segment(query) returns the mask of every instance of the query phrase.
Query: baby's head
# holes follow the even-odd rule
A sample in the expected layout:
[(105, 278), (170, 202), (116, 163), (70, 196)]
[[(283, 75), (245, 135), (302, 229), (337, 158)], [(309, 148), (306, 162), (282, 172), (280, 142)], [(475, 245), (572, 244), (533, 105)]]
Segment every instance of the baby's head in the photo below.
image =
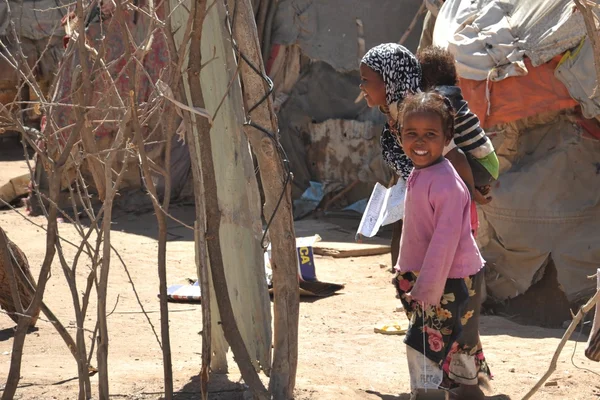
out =
[(422, 88), (425, 90), (430, 90), (437, 86), (456, 86), (458, 79), (454, 56), (449, 51), (439, 47), (428, 47), (418, 53), (417, 58), (421, 66), (422, 72)]
[(362, 59), (360, 65), (361, 83), (360, 87), (370, 107), (379, 106), (388, 106), (395, 102), (399, 102), (408, 94), (417, 92), (420, 88), (421, 78), (421, 69), (415, 56), (407, 48), (395, 43), (386, 43), (374, 47), (368, 51)]
[(454, 111), (450, 102), (447, 98), (435, 91), (430, 91), (409, 96), (403, 101), (400, 113), (401, 128), (400, 139), (404, 150), (417, 169), (430, 166), (442, 160), (444, 147), (450, 143), (454, 133)]

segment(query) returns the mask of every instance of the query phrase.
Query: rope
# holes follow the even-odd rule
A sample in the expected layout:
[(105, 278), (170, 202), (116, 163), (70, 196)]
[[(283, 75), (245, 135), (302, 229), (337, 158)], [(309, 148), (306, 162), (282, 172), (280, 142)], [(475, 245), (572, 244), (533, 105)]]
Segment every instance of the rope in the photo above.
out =
[[(423, 341), (423, 374), (425, 378), (423, 385), (424, 387), (425, 393), (427, 393), (427, 383), (426, 385), (427, 377), (427, 369), (426, 348), (426, 337), (425, 329), (423, 329), (422, 333)], [(423, 328), (426, 328), (425, 327), (425, 303), (421, 301), (422, 312)]]

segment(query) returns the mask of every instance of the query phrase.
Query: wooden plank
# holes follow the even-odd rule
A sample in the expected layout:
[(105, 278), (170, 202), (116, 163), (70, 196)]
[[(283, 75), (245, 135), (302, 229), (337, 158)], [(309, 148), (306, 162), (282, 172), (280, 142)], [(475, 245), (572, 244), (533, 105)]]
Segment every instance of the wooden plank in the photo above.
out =
[[(224, 2), (208, 2), (208, 11), (203, 25), (201, 53), (204, 64), (200, 73), (200, 81), (206, 109), (213, 117), (213, 124), (210, 130), (210, 138), (215, 177), (217, 183), (218, 211), (221, 217), (218, 233), (228, 294), (237, 327), (256, 371), (263, 367), (268, 374), (271, 363), (271, 345), (272, 341), (270, 303), (265, 275), (263, 251), (260, 242), (262, 231), (259, 192), (247, 138), (243, 132), (244, 115), (240, 83), (235, 77), (237, 67), (230, 39), (224, 24), (226, 16)], [(186, 4), (175, 9), (178, 21), (187, 21)], [(188, 105), (193, 105), (192, 96), (187, 75), (184, 79)], [(211, 314), (217, 316), (217, 300), (211, 303)], [(212, 329), (215, 336), (221, 337), (221, 329)], [(211, 280), (214, 284), (215, 273), (214, 269)], [(176, 42), (183, 36), (178, 32)], [(223, 351), (225, 346), (221, 342), (219, 346)], [(212, 318), (215, 327), (218, 320)], [(201, 147), (207, 143), (198, 143)]]
[(313, 247), (314, 254), (326, 256), (330, 256), (336, 258), (359, 257), (364, 256), (372, 256), (390, 253), (392, 248), (388, 245), (365, 244), (359, 243), (335, 242), (317, 242)]

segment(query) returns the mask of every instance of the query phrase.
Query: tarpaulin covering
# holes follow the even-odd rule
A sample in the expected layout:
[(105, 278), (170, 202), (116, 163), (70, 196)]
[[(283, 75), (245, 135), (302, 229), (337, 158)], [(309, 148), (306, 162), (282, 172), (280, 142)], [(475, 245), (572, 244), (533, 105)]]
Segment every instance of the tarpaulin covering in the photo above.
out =
[[(288, 155), (294, 177), (292, 195), (297, 200), (313, 181), (326, 183), (325, 192), (348, 185), (356, 178), (368, 180), (351, 191), (350, 200), (359, 200), (359, 196), (368, 197), (375, 181), (384, 181), (390, 172), (384, 165), (374, 173), (359, 175), (358, 171), (373, 171), (371, 163), (374, 159), (381, 160), (379, 138), (384, 119), (378, 110), (368, 108), (364, 100), (354, 103), (360, 93), (358, 68), (361, 56), (358, 44), (360, 35), (365, 43), (364, 51), (383, 42), (398, 42), (416, 16), (417, 22), (403, 45), (414, 51), (421, 33), (422, 17), (417, 14), (422, 2), (411, 0), (392, 0), (370, 1), (348, 0), (280, 0), (274, 17), (270, 57), (267, 61), (267, 70), (275, 85), (275, 105), (278, 111), (281, 142)], [(371, 125), (353, 126), (351, 121), (361, 121)], [(357, 25), (357, 17), (362, 24), (362, 36)], [(326, 131), (327, 140), (322, 134)]]
[[(71, 3), (63, 0), (42, 0), (26, 1), (14, 1), (0, 2), (0, 36), (7, 36), (12, 33), (9, 24), (11, 18), (15, 25), (16, 32), (19, 37), (34, 40), (39, 40), (53, 36), (62, 36), (66, 33), (60, 22), (62, 18), (66, 13), (66, 7)], [(9, 5), (10, 7), (10, 16), (9, 13)]]
[(572, 97), (578, 101), (581, 106), (583, 114), (586, 118), (593, 118), (600, 114), (600, 92), (596, 92), (597, 82), (597, 77), (594, 60), (594, 51), (590, 42), (589, 38), (586, 37), (578, 47), (574, 51), (570, 51), (565, 54), (556, 70), (555, 75), (567, 88)]
[(490, 272), (487, 279), (489, 294), (500, 299), (514, 297), (525, 292), (540, 276), (539, 272), (551, 257), (557, 269), (559, 282), (567, 295), (572, 301), (583, 291), (594, 287), (594, 282), (586, 278), (594, 273), (600, 260), (600, 191), (594, 189), (600, 186), (600, 142), (583, 134), (582, 129), (564, 116), (559, 115), (544, 124), (520, 129), (515, 125), (505, 127), (503, 134), (496, 137), (494, 141), (501, 163), (507, 171), (501, 175), (493, 190), (493, 201), (482, 208), (480, 234), (478, 238)]
[[(461, 78), (460, 85), (464, 97), (468, 102), (472, 112), (478, 116), (483, 127), (489, 128), (499, 124), (511, 122), (538, 114), (542, 112), (556, 111), (574, 107), (578, 104), (570, 95), (568, 90), (555, 76), (555, 69), (562, 57), (558, 56), (549, 62), (537, 67), (533, 67), (529, 59), (525, 57), (524, 62), (529, 72), (526, 76), (512, 77), (496, 82), (479, 81)], [(489, 89), (489, 95), (485, 92)]]
[[(46, 95), (63, 54), (62, 38), (66, 32), (60, 22), (66, 11), (66, 0), (27, 0), (25, 1), (0, 1), (0, 38), (6, 48), (0, 49), (4, 56), (0, 61), (0, 103), (4, 105), (14, 102), (17, 95), (17, 89), (20, 85), (20, 79), (13, 65), (19, 51), (23, 52), (29, 66), (32, 70), (41, 91)], [(39, 120), (39, 115), (29, 109), (24, 116), (27, 123)], [(22, 100), (29, 101), (36, 101), (38, 97), (36, 92), (30, 86), (28, 92)], [(14, 24), (14, 29), (10, 24), (11, 20)], [(14, 38), (16, 33), (18, 41)], [(16, 48), (19, 43), (21, 48)]]
[(446, 0), (438, 15), (433, 36), (433, 44), (449, 49), (456, 56), (458, 73), (462, 77), (475, 80), (499, 80), (509, 76), (525, 75), (527, 71), (522, 66), (523, 57), (527, 56), (532, 62), (532, 66), (538, 66), (576, 46), (586, 33), (581, 13), (575, 12), (573, 0)]
[[(359, 93), (358, 85), (359, 81), (358, 73), (339, 73), (330, 66), (322, 62), (315, 62), (306, 68), (300, 79), (290, 92), (288, 99), (278, 114), (282, 145), (286, 151), (294, 177), (292, 192), (294, 198), (299, 198), (309, 186), (311, 180), (332, 185), (347, 185), (357, 178), (372, 186), (377, 181), (389, 181), (390, 171), (383, 164), (379, 139), (383, 124), (383, 116), (377, 109), (369, 109), (364, 102), (356, 103), (354, 101)], [(370, 187), (362, 194), (367, 197), (371, 192)], [(370, 163), (381, 164), (376, 167)]]

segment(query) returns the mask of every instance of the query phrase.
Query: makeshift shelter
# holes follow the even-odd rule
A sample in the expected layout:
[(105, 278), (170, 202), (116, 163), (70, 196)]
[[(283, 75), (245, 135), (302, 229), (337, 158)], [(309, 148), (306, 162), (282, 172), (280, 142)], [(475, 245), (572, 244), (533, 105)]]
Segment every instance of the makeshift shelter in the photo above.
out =
[[(64, 8), (68, 2), (61, 0), (12, 1), (0, 2), (0, 39), (6, 47), (2, 46), (0, 50), (10, 61), (12, 53), (18, 60), (15, 33), (17, 36), (22, 50), (41, 90), (46, 96), (63, 53), (62, 38), (65, 32), (61, 24), (61, 20), (65, 13)], [(0, 103), (5, 106), (13, 103), (19, 94), (17, 90), (20, 80), (16, 70), (4, 57), (0, 57)], [(35, 90), (27, 85), (20, 94), (23, 101), (35, 101), (39, 98)], [(24, 114), (26, 122), (34, 126), (39, 123), (40, 113), (32, 108)], [(10, 24), (10, 21), (14, 22), (14, 32)]]
[(598, 97), (591, 94), (597, 83), (592, 51), (587, 39), (583, 19), (571, 0), (512, 0), (508, 1), (482, 0), (447, 0), (439, 11), (433, 34), (433, 44), (449, 49), (455, 56), (462, 89), (474, 112), (478, 115), (494, 144), (501, 163), (501, 175), (493, 190), (493, 201), (480, 209), (482, 226), (478, 238), (488, 265), (487, 283), (490, 295), (498, 299), (511, 298), (523, 293), (543, 276), (544, 269), (552, 260), (557, 269), (559, 283), (571, 302), (592, 291), (595, 285), (586, 276), (593, 275), (600, 260), (600, 194), (594, 189), (600, 182), (600, 133)]
[[(87, 42), (92, 49), (103, 54), (107, 67), (106, 71), (99, 65), (95, 65), (93, 52), (88, 53), (88, 64), (95, 68), (91, 73), (92, 97), (88, 100), (91, 109), (87, 114), (88, 119), (94, 121), (93, 128), (81, 130), (81, 144), (74, 147), (62, 180), (62, 188), (66, 189), (75, 180), (77, 168), (81, 163), (82, 175), (91, 183), (90, 192), (103, 199), (104, 174), (102, 164), (96, 155), (112, 146), (124, 114), (123, 107), (119, 107), (118, 98), (127, 99), (129, 95), (129, 78), (124, 72), (129, 62), (124, 56), (123, 30), (132, 35), (139, 47), (146, 38), (151, 21), (139, 12), (128, 13), (125, 28), (108, 16), (90, 18), (85, 21), (78, 21), (72, 11), (63, 20), (65, 39), (65, 56), (55, 82), (56, 89), (52, 95), (53, 105), (45, 119), (52, 127), (42, 126), (47, 131), (60, 130), (64, 138), (68, 137), (78, 117), (71, 105), (79, 101), (73, 98), (73, 88), (80, 83), (74, 81), (81, 78), (79, 53), (74, 48), (75, 42), (68, 39), (77, 35), (77, 25), (85, 22)], [(165, 170), (167, 140), (172, 142), (170, 161), (171, 195), (173, 199), (190, 196), (192, 192), (189, 153), (185, 142), (173, 132), (167, 132), (159, 114), (155, 112), (149, 121), (145, 121), (143, 128), (144, 138), (150, 143), (146, 147), (146, 152), (155, 165), (155, 171)], [(161, 77), (169, 61), (166, 40), (160, 32), (153, 32), (150, 48), (143, 59), (144, 74), (139, 78), (138, 103), (147, 106), (157, 102), (155, 86)], [(120, 189), (132, 193), (139, 192), (141, 196), (124, 196), (118, 204), (127, 208), (137, 208), (140, 202), (149, 202), (140, 190), (144, 187), (137, 159), (127, 159), (125, 151), (118, 154), (116, 170), (121, 170), (123, 163), (127, 163)], [(154, 176), (159, 196), (164, 193), (164, 178), (157, 172)], [(41, 165), (37, 164), (37, 174), (42, 174)], [(158, 6), (157, 15), (161, 16), (162, 9)], [(45, 189), (42, 178), (41, 190)], [(31, 196), (33, 202), (36, 196)]]
[[(350, 201), (368, 198), (375, 182), (389, 182), (391, 172), (381, 158), (379, 138), (384, 120), (379, 110), (369, 109), (364, 101), (355, 102), (360, 92), (358, 86), (360, 82), (358, 71), (360, 55), (359, 39), (364, 40), (365, 50), (383, 42), (398, 42), (409, 27), (413, 18), (418, 17), (418, 22), (404, 44), (413, 51), (416, 47), (421, 30), (422, 15), (418, 16), (420, 2), (411, 0), (367, 2), (330, 0), (281, 0), (273, 17), (269, 58), (265, 60), (268, 73), (275, 85), (275, 104), (279, 108), (278, 117), (282, 144), (288, 154), (291, 169), (294, 174), (293, 197), (298, 199), (313, 181), (324, 184), (323, 194), (336, 191), (357, 181), (363, 182), (347, 195)], [(361, 30), (356, 24), (360, 18)]]
[[(274, 82), (275, 107), (278, 111), (281, 142), (287, 154), (294, 177), (292, 196), (297, 200), (313, 181), (323, 183), (323, 194), (335, 192), (350, 185), (355, 188), (346, 195), (348, 203), (368, 197), (375, 182), (388, 183), (392, 173), (380, 157), (379, 137), (384, 120), (379, 110), (369, 109), (364, 101), (355, 102), (359, 94), (359, 61), (362, 51), (383, 42), (398, 42), (413, 20), (417, 21), (404, 43), (410, 50), (416, 48), (421, 29), (420, 2), (409, 0), (379, 2), (283, 0), (274, 3), (267, 26), (272, 28), (269, 35), (264, 34), (263, 50), (268, 52), (265, 61), (267, 72)], [(171, 160), (172, 198), (187, 198), (191, 193), (189, 160), (185, 145), (173, 142)], [(87, 30), (88, 41), (93, 48), (100, 49), (100, 32), (105, 35), (102, 42), (108, 51), (107, 60), (117, 60), (123, 51), (120, 28), (111, 26), (111, 19), (102, 21), (90, 20)], [(94, 128), (93, 137), (94, 143), (88, 142), (85, 151), (74, 154), (79, 163), (82, 154), (88, 153), (93, 144), (99, 152), (112, 143), (111, 132), (115, 132), (115, 123), (106, 122)], [(65, 67), (57, 78), (58, 91), (54, 97), (69, 102), (73, 66), (77, 64), (77, 54), (64, 58)], [(165, 61), (165, 47), (163, 38), (156, 37), (147, 60), (153, 72), (150, 80), (155, 80)], [(137, 190), (143, 187), (137, 166), (133, 162), (123, 181), (121, 190)], [(151, 123), (153, 136), (158, 143), (149, 153), (152, 160), (164, 159), (164, 134), (158, 125)], [(54, 107), (51, 112), (59, 126), (67, 126), (75, 118), (67, 107)], [(99, 166), (88, 158), (84, 163), (83, 171), (90, 180), (101, 175)], [(105, 115), (110, 106), (104, 98), (96, 98), (91, 101), (96, 107), (94, 114), (98, 117)], [(140, 23), (132, 23), (135, 13), (130, 16), (130, 29), (136, 38), (145, 28), (143, 18)], [(118, 76), (122, 62), (111, 65), (111, 76)], [(94, 84), (103, 87), (108, 84), (106, 79), (96, 79)], [(67, 172), (63, 187), (74, 180)], [(122, 77), (116, 82), (119, 92), (123, 91)], [(90, 189), (94, 192), (102, 191), (99, 182)], [(134, 201), (138, 198), (129, 196), (118, 200)], [(147, 86), (149, 80), (143, 79), (142, 85)], [(153, 101), (147, 96), (140, 101)], [(256, 6), (257, 19), (260, 6)], [(357, 27), (357, 17), (362, 27)], [(364, 49), (358, 44), (364, 41)]]

